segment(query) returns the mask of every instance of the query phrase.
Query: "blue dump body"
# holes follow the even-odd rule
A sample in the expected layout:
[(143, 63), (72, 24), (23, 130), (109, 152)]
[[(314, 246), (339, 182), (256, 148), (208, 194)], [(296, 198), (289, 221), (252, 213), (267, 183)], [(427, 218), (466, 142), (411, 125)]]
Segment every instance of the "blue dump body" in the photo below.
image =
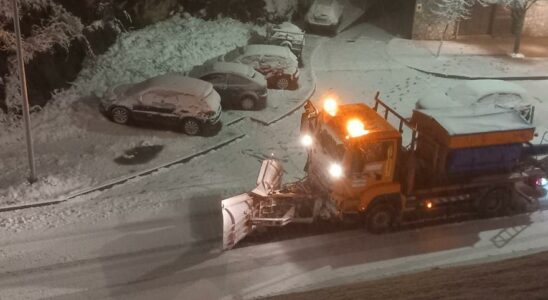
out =
[(516, 166), (520, 160), (523, 145), (520, 143), (499, 145), (484, 147), (469, 148), (455, 149), (450, 151), (447, 162), (447, 170), (449, 174), (478, 173), (490, 172), (506, 170), (510, 170)]

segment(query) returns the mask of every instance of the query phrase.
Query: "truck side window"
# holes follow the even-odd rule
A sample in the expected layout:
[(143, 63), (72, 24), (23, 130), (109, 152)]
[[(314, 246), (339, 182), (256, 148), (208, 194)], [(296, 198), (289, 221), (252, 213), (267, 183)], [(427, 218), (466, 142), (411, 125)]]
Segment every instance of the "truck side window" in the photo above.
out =
[(388, 159), (389, 154), (392, 150), (392, 141), (384, 141), (386, 142), (367, 143), (358, 148), (354, 149), (351, 154), (352, 166), (350, 171), (354, 174), (358, 174), (367, 173), (366, 170), (370, 168), (374, 165), (382, 166), (384, 161)]

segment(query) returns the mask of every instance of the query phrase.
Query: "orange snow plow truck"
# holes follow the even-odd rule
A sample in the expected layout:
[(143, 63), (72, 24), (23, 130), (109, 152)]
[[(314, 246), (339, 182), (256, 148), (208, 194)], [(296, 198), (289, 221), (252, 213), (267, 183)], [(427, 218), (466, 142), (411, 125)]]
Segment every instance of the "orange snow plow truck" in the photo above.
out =
[(373, 108), (363, 104), (338, 105), (334, 99), (326, 99), (320, 111), (308, 100), (301, 121), (301, 141), (308, 153), (304, 179), (282, 185), (282, 167), (279, 161), (271, 159), (263, 161), (255, 190), (222, 201), (223, 221), (223, 249), (229, 249), (258, 227), (284, 226), (291, 223), (311, 223), (317, 220), (362, 220), (370, 232), (379, 233), (388, 231), (397, 225), (429, 219), (444, 218), (460, 214), (478, 214), (485, 217), (502, 215), (523, 206), (521, 199), (535, 202), (543, 190), (536, 184), (546, 177), (546, 159), (540, 160), (539, 156), (548, 153), (548, 145), (532, 145), (536, 129), (515, 110), (491, 107), (455, 108), (449, 110), (415, 110), (409, 119), (403, 117), (379, 99), (377, 92)]

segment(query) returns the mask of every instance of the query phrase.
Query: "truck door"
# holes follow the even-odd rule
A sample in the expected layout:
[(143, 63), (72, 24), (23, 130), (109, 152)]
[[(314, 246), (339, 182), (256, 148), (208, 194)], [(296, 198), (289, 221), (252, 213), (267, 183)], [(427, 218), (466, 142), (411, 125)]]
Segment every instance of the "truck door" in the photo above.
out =
[(394, 141), (377, 141), (373, 142), (367, 142), (355, 147), (351, 151), (351, 161), (349, 178), (351, 178), (353, 187), (361, 187), (370, 185), (381, 182), (393, 181), (393, 175)]

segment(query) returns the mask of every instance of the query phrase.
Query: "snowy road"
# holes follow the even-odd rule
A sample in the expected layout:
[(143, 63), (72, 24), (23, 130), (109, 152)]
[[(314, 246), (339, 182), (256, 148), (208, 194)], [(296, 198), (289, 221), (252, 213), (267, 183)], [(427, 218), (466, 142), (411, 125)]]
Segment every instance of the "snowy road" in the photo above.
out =
[[(515, 217), (476, 221), (411, 230), (378, 236), (368, 234), (361, 230), (344, 231), (240, 248), (224, 253), (218, 252), (217, 229), (220, 224), (210, 223), (214, 216), (197, 215), (184, 221), (174, 213), (174, 217), (147, 222), (131, 223), (110, 228), (41, 238), (37, 241), (13, 244), (3, 248), (4, 252), (19, 251), (17, 265), (40, 260), (43, 255), (58, 256), (63, 260), (40, 267), (17, 268), (11, 264), (3, 267), (11, 270), (0, 275), (1, 297), (7, 299), (13, 299), (50, 297), (54, 299), (101, 299), (110, 297), (124, 299), (236, 299), (336, 285), (451, 264), (465, 263), (476, 260), (497, 259), (512, 256), (517, 252), (524, 254), (548, 248), (548, 212)], [(191, 244), (183, 241), (196, 235), (214, 240)]]
[[(288, 239), (251, 245), (223, 253), (219, 251), (221, 232), (220, 199), (249, 189), (253, 186), (261, 159), (273, 155), (282, 160), (286, 169), (285, 180), (289, 181), (300, 176), (305, 157), (298, 143), (299, 112), (269, 126), (246, 120), (235, 124), (234, 130), (245, 132), (246, 137), (218, 151), (214, 151), (184, 164), (158, 171), (155, 175), (136, 179), (101, 193), (90, 194), (72, 202), (50, 207), (3, 214), (0, 223), (4, 231), (0, 233), (0, 299), (93, 299), (110, 298), (133, 299), (238, 299), (344, 283), (458, 263), (500, 258), (548, 249), (548, 211), (541, 211), (534, 214), (429, 227), (376, 236), (354, 229), (314, 235), (300, 228), (295, 235), (282, 233)], [(380, 89), (383, 98), (407, 115), (421, 93), (432, 88), (444, 89), (454, 84), (453, 80), (435, 78), (409, 69), (392, 60), (386, 53), (385, 47), (391, 36), (372, 26), (364, 24), (355, 26), (331, 39), (311, 35), (311, 44), (319, 45), (311, 60), (318, 80), (316, 98), (331, 89), (350, 102), (371, 100), (374, 93)], [(547, 99), (538, 82), (537, 97)]]

